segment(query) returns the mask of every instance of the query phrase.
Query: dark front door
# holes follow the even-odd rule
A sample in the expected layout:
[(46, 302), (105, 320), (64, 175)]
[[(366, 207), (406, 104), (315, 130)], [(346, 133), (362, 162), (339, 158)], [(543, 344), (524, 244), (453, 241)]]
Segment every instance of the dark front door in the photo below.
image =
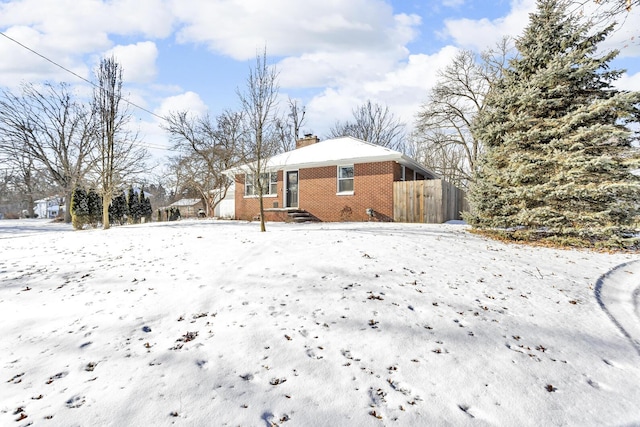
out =
[(298, 207), (298, 171), (287, 171), (286, 174), (287, 191), (286, 192), (286, 207)]

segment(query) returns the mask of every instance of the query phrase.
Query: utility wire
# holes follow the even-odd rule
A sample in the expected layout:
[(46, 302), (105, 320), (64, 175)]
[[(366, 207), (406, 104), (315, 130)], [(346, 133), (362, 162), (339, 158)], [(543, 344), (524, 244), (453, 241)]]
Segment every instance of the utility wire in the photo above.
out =
[[(17, 40), (0, 31), (0, 35), (19, 45), (20, 46), (25, 49), (67, 72), (87, 83), (100, 90), (105, 90), (96, 84), (54, 61), (25, 45)], [(130, 101), (125, 98), (122, 98), (126, 103), (155, 117), (164, 121), (167, 119), (145, 108)]]

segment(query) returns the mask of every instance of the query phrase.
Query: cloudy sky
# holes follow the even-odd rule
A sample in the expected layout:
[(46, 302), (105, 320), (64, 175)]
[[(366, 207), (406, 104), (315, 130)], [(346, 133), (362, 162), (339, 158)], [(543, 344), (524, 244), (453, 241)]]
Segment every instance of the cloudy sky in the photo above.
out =
[[(92, 80), (92, 71), (102, 56), (113, 54), (124, 67), (125, 92), (132, 102), (159, 115), (186, 109), (215, 116), (223, 110), (238, 108), (236, 89), (243, 88), (249, 68), (255, 63), (255, 54), (266, 46), (270, 62), (276, 65), (280, 73), (281, 97), (293, 97), (306, 106), (308, 123), (304, 130), (324, 137), (334, 121), (349, 119), (353, 108), (369, 99), (389, 106), (392, 111), (410, 125), (417, 110), (437, 78), (437, 71), (448, 64), (458, 48), (467, 48), (479, 51), (492, 46), (504, 35), (518, 35), (527, 23), (528, 14), (535, 8), (534, 0), (286, 0), (0, 0), (0, 31), (11, 39), (0, 36), (0, 87), (15, 87), (22, 81), (59, 80), (81, 84), (81, 80), (17, 44), (17, 41), (86, 79)], [(629, 70), (618, 83), (626, 89), (640, 90), (640, 10), (633, 10), (620, 30), (607, 42), (607, 46), (622, 50), (616, 65)], [(166, 138), (157, 125), (159, 118), (134, 107), (134, 112), (146, 141), (154, 146), (166, 144)]]

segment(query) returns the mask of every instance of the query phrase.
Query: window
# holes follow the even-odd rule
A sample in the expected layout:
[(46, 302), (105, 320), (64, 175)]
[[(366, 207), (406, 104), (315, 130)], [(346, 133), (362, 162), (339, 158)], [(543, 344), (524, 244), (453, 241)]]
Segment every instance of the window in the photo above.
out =
[(348, 166), (338, 166), (338, 193), (352, 193), (354, 189), (354, 165)]
[[(277, 172), (272, 172), (270, 173), (264, 173), (260, 174), (260, 177), (263, 189), (263, 195), (277, 195)], [(254, 176), (254, 174), (245, 174), (245, 196), (258, 196), (258, 190)]]
[(268, 194), (275, 195), (277, 194), (277, 172), (273, 172), (269, 174), (270, 180), (268, 192)]

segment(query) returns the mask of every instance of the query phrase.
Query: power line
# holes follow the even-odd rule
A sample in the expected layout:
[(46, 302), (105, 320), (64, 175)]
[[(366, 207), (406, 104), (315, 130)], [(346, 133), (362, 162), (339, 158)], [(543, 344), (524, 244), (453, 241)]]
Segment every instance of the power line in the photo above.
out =
[[(96, 84), (54, 61), (50, 59), (42, 54), (27, 46), (15, 39), (0, 31), (0, 35), (1, 35), (25, 49), (38, 56), (59, 68), (69, 73), (83, 81), (87, 83), (100, 90), (105, 90)], [(121, 98), (128, 104), (151, 115), (164, 121), (167, 119), (125, 98)]]

